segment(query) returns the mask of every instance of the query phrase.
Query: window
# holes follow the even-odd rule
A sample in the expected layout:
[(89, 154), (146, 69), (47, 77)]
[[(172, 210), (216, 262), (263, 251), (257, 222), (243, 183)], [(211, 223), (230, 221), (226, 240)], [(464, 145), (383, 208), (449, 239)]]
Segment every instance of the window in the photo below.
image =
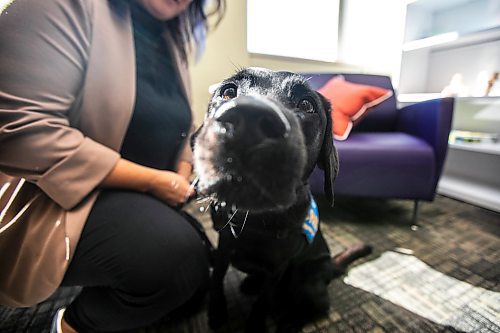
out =
[(338, 0), (247, 0), (247, 48), (249, 52), (263, 54), (333, 62), (337, 60), (338, 52), (339, 0)]

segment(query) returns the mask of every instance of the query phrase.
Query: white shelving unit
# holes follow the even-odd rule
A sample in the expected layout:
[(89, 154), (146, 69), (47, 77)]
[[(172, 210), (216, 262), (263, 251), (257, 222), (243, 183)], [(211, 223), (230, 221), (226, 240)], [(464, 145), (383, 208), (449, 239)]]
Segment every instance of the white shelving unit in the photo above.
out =
[(500, 70), (500, 0), (419, 0), (409, 4), (406, 11), (405, 32), (398, 89), (398, 93), (406, 100), (411, 99), (413, 93), (416, 98), (424, 98), (426, 93), (428, 98), (432, 98), (441, 92), (450, 81), (454, 74), (459, 73), (463, 76), (463, 84), (472, 89), (462, 95), (473, 95), (473, 88), (480, 72), (490, 73)]
[[(500, 97), (468, 97), (476, 93), (478, 74), (482, 72), (491, 73), (500, 71), (500, 0), (418, 0), (407, 5), (405, 31), (398, 90), (398, 101), (401, 106), (430, 99), (439, 98), (443, 89), (455, 74), (460, 73), (463, 79), (463, 85), (470, 88), (462, 91), (460, 97), (455, 98), (454, 118), (452, 128), (455, 130), (483, 132), (500, 134)], [(439, 193), (483, 207), (500, 212), (500, 143), (490, 142), (471, 143), (465, 142), (451, 142), (442, 176), (438, 185)]]

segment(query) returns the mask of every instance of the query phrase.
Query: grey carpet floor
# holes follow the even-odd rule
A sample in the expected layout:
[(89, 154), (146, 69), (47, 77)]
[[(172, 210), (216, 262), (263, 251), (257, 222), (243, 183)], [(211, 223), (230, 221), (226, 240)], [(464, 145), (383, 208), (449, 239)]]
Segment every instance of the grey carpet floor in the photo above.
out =
[[(422, 203), (417, 227), (411, 227), (412, 202), (403, 200), (393, 200), (337, 198), (335, 208), (329, 208), (322, 198), (318, 198), (322, 228), (333, 254), (340, 252), (345, 248), (363, 242), (371, 244), (375, 250), (371, 255), (356, 262), (354, 266), (374, 260), (384, 252), (399, 248), (410, 249), (413, 255), (437, 271), (475, 286), (498, 292), (500, 291), (500, 214), (438, 195), (433, 203)], [(346, 284), (340, 277), (332, 282), (329, 288), (332, 305), (329, 315), (305, 326), (303, 332), (455, 332), (455, 328), (437, 324), (373, 294)], [(23, 309), (11, 309), (0, 307), (0, 332), (48, 332), (51, 318), (56, 309), (69, 303), (78, 292), (79, 288), (61, 288), (48, 300), (34, 307)], [(220, 332), (242, 332), (244, 319), (249, 311), (252, 300), (242, 295), (237, 288), (244, 275), (231, 268), (225, 280), (230, 320)], [(139, 331), (143, 333), (170, 332), (209, 332), (205, 302), (197, 312), (178, 318), (165, 318)], [(215, 241), (217, 235), (210, 227), (209, 214), (200, 212), (200, 206), (193, 204), (189, 208), (202, 222), (208, 231), (209, 237)], [(273, 324), (268, 322), (272, 330)]]

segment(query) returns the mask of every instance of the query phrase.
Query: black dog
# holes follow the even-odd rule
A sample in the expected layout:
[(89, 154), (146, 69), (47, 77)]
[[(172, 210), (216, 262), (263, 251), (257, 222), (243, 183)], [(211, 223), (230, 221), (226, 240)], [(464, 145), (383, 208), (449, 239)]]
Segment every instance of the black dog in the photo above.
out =
[(333, 277), (342, 273), (348, 264), (358, 257), (366, 254), (367, 247), (358, 247), (332, 263), (330, 252), (320, 230), (316, 204), (310, 192), (308, 181), (309, 176), (317, 164), (325, 173), (324, 193), (333, 206), (333, 183), (338, 170), (338, 161), (331, 130), (330, 104), (323, 96), (311, 89), (303, 77), (289, 72), (276, 72), (264, 69), (250, 68), (240, 71), (220, 84), (212, 97), (204, 123), (194, 136), (194, 149), (195, 169), (199, 179), (198, 189), (201, 194), (212, 198), (211, 210), (214, 227), (219, 233), (219, 241), (215, 256), (210, 291), (209, 322), (212, 329), (220, 326), (228, 319), (222, 281), (230, 264), (249, 274), (240, 287), (244, 293), (258, 295), (246, 324), (246, 332), (265, 332), (265, 319), (272, 311), (277, 321), (277, 331), (296, 331), (316, 315), (327, 313), (329, 306), (327, 287)]

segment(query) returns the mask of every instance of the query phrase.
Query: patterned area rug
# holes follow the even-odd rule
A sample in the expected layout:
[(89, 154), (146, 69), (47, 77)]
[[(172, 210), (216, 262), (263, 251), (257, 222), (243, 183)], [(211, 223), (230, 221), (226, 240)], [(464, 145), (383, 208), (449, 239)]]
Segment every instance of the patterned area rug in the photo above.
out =
[(433, 269), (414, 256), (392, 252), (385, 252), (377, 259), (354, 268), (350, 271), (344, 281), (348, 284), (372, 293), (441, 325), (454, 327), (458, 330), (466, 332), (500, 332), (500, 293), (490, 291), (450, 277)]
[[(422, 202), (418, 227), (411, 227), (412, 201), (394, 200), (336, 198), (336, 203), (333, 209), (321, 198), (317, 198), (323, 231), (333, 256), (348, 247), (362, 242), (371, 244), (374, 249), (373, 254), (356, 262), (353, 266), (359, 266), (377, 259), (385, 252), (400, 248), (410, 249), (414, 256), (436, 271), (479, 288), (500, 292), (500, 214), (483, 209), (438, 195), (433, 203)], [(402, 332), (458, 332), (458, 328), (437, 322), (375, 294), (347, 284), (341, 278), (330, 283), (329, 290), (332, 306), (328, 315), (310, 324), (303, 329), (304, 333), (321, 332), (361, 332), (365, 333)], [(0, 307), (0, 333), (18, 332), (48, 333), (52, 316), (58, 308), (70, 303), (80, 288), (61, 288), (48, 300), (33, 307), (24, 309), (11, 309)], [(245, 274), (230, 268), (225, 281), (225, 291), (228, 299), (229, 323), (218, 332), (227, 333), (243, 332), (244, 322), (253, 300), (242, 295), (237, 288)], [(210, 332), (207, 321), (206, 302), (194, 313), (175, 319), (167, 317), (138, 332), (144, 333), (184, 332), (201, 333)], [(188, 209), (196, 215), (206, 228), (210, 238), (215, 242), (217, 237), (211, 226), (209, 214), (200, 211), (200, 206), (194, 205)], [(453, 298), (440, 301), (442, 306), (453, 303)], [(484, 317), (486, 312), (479, 311)], [(268, 322), (272, 330), (273, 324)]]

